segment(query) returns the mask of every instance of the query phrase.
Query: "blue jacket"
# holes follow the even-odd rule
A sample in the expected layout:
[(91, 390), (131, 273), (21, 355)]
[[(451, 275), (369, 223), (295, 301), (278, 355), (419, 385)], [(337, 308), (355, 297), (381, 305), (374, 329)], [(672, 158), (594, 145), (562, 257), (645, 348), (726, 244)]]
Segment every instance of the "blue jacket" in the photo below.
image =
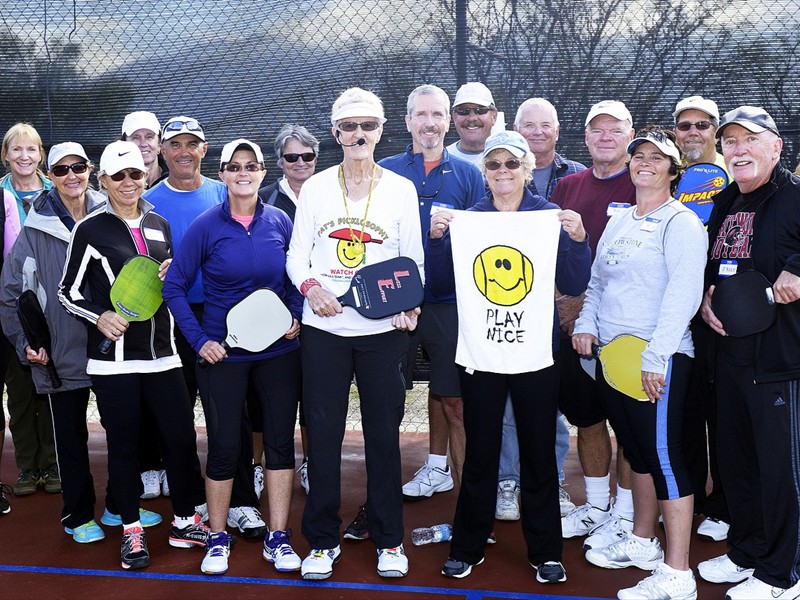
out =
[[(413, 154), (412, 147), (409, 143), (405, 152), (380, 160), (379, 165), (412, 181), (416, 188), (419, 201), (419, 211), (424, 244), (430, 225), (430, 216), (433, 203), (457, 210), (466, 210), (477, 204), (486, 193), (483, 177), (476, 166), (453, 156), (444, 148), (442, 162), (426, 175), (422, 153)], [(455, 303), (455, 291), (442, 295), (432, 292), (426, 280), (424, 302), (429, 303)]]
[[(205, 211), (189, 226), (175, 254), (175, 258), (168, 271), (163, 290), (163, 296), (183, 334), (197, 353), (208, 340), (223, 341), (226, 336), (226, 317), (229, 309), (255, 289), (265, 287), (272, 289), (284, 302), (294, 318), (299, 320), (302, 312), (303, 298), (289, 280), (285, 270), (286, 255), (292, 232), (292, 222), (282, 210), (257, 202), (254, 217), (247, 231), (231, 215), (228, 199)], [(299, 347), (299, 341), (281, 338), (260, 354), (237, 349), (229, 350), (229, 360), (238, 361), (256, 360), (284, 354)], [(202, 327), (197, 321), (189, 305), (187, 294), (199, 270), (202, 276), (205, 299)]]
[[(578, 296), (584, 292), (589, 282), (591, 271), (591, 253), (588, 242), (588, 237), (582, 242), (576, 242), (570, 239), (567, 233), (562, 229), (560, 233), (555, 275), (556, 287), (563, 293), (573, 296)], [(450, 233), (449, 228), (441, 239), (426, 239), (425, 264), (426, 282), (431, 282), (432, 291), (437, 294), (455, 293), (455, 280)], [(542, 196), (534, 195), (526, 188), (518, 211), (551, 210), (560, 210), (558, 206), (545, 200)], [(497, 212), (490, 194), (469, 210), (479, 212)], [(552, 340), (553, 352), (559, 350), (559, 319), (557, 307), (555, 307)]]

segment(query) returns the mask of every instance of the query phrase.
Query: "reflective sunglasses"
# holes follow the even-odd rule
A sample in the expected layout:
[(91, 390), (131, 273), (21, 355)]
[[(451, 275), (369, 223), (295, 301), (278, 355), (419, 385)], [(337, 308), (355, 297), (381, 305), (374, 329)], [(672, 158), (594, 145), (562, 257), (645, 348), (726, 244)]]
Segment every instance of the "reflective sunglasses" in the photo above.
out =
[(112, 175), (108, 175), (112, 180), (116, 182), (120, 182), (124, 180), (126, 176), (130, 177), (133, 181), (138, 181), (142, 179), (146, 176), (146, 172), (134, 169), (128, 170), (123, 170), (116, 173)]
[(677, 123), (675, 126), (679, 131), (686, 132), (690, 130), (694, 126), (697, 130), (701, 131), (705, 131), (712, 127), (713, 123), (707, 120), (700, 120), (702, 121), (692, 122), (686, 121)]
[(167, 123), (163, 128), (163, 132), (172, 131), (180, 131), (184, 129), (191, 131), (198, 131), (202, 132), (203, 128), (197, 120), (191, 119), (189, 120), (174, 120)]
[(490, 112), (491, 108), (487, 107), (480, 106), (474, 107), (458, 106), (453, 109), (454, 113), (460, 116), (467, 116), (473, 112), (477, 115), (483, 116)]
[(500, 169), (503, 165), (509, 170), (515, 170), (520, 168), (521, 164), (520, 160), (516, 159), (510, 159), (504, 162), (496, 160), (489, 160), (485, 162), (485, 166), (487, 170), (494, 171)]
[[(283, 160), (290, 163), (294, 163), (301, 159), (307, 163), (314, 161), (317, 155), (313, 152), (307, 152), (305, 153), (287, 153), (282, 155)], [(368, 131), (365, 128), (364, 131)]]
[(232, 163), (224, 164), (223, 170), (233, 173), (239, 172), (242, 170), (249, 172), (259, 172), (262, 168), (262, 164), (255, 162), (250, 162), (244, 165), (237, 163)]
[(63, 177), (68, 175), (69, 171), (71, 171), (76, 174), (84, 174), (88, 169), (88, 164), (84, 162), (77, 162), (70, 165), (58, 165), (51, 168), (51, 173), (57, 177)]
[(377, 130), (381, 125), (375, 121), (369, 121), (358, 123), (357, 122), (345, 121), (337, 124), (336, 128), (340, 131), (349, 133), (354, 132), (360, 127), (363, 132), (371, 132)]

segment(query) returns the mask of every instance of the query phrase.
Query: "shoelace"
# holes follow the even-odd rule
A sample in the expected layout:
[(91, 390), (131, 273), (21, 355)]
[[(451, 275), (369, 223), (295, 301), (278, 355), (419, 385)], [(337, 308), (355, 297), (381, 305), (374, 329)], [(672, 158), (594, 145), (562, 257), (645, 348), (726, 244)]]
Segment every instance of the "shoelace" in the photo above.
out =
[(382, 552), (391, 556), (395, 557), (399, 557), (402, 553), (400, 547), (395, 547), (393, 548), (387, 548), (382, 550)]
[(128, 544), (130, 548), (132, 555), (143, 551), (143, 530), (136, 528), (138, 529), (128, 531), (124, 534), (128, 536)]
[(11, 486), (4, 484), (0, 484), (0, 494), (6, 495), (12, 495), (13, 493), (13, 489)]

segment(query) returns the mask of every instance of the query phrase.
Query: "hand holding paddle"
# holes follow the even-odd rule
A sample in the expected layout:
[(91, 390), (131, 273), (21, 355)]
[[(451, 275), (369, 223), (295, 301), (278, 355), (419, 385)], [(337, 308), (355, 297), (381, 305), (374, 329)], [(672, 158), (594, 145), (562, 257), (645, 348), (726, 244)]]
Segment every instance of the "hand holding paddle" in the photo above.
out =
[(53, 388), (60, 388), (62, 384), (52, 360), (48, 357), (52, 350), (52, 338), (47, 321), (34, 290), (25, 290), (16, 301), (17, 314), (29, 345), (26, 348), (26, 356), (29, 362), (45, 365)]
[(781, 304), (788, 304), (800, 299), (800, 277), (786, 271), (782, 271), (773, 286), (774, 298), (775, 302)]

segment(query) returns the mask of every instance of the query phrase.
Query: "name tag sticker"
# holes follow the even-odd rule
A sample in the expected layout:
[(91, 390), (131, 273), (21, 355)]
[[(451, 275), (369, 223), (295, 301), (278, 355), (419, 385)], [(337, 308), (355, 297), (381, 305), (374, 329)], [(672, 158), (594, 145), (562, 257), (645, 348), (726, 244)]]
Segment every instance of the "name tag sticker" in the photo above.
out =
[(721, 277), (728, 277), (736, 274), (738, 269), (738, 261), (736, 260), (725, 259), (720, 261), (720, 265), (718, 275)]
[(165, 242), (164, 234), (161, 230), (146, 228), (142, 228), (142, 233), (144, 238), (154, 241)]
[(660, 219), (656, 219), (651, 217), (646, 217), (645, 220), (639, 229), (643, 231), (651, 232), (655, 231), (661, 221)]
[(623, 211), (628, 208), (632, 205), (629, 203), (613, 202), (608, 205), (607, 211), (607, 215), (609, 218)]
[(453, 210), (454, 206), (453, 205), (441, 202), (432, 202), (431, 204), (430, 213), (431, 215), (437, 212), (444, 210)]

